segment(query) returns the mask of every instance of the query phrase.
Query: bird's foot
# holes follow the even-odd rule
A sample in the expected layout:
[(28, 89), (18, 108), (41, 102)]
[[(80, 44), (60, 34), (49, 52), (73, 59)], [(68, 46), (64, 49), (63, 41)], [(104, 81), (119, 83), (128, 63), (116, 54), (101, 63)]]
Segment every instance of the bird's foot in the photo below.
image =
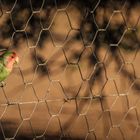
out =
[(6, 84), (3, 80), (1, 83), (0, 81), (0, 87), (2, 87), (6, 86)]

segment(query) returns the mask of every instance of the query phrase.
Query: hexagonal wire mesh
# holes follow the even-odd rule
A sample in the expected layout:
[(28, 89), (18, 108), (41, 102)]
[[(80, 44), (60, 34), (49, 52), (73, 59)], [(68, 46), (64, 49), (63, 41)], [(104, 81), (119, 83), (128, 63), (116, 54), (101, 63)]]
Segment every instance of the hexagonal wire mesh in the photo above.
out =
[(140, 4), (138, 0), (132, 2), (129, 0), (109, 0), (105, 1), (101, 0), (39, 0), (41, 1), (33, 0), (0, 0), (0, 45), (1, 49), (5, 49), (15, 50), (19, 56), (20, 60), (19, 65), (15, 66), (11, 74), (6, 80), (6, 85), (0, 88), (0, 139), (8, 140), (19, 140), (26, 139), (43, 140), (47, 139), (76, 140), (103, 140), (107, 139), (112, 140), (122, 140), (139, 139), (140, 113), (139, 107), (140, 79), (140, 70), (139, 63), (140, 57), (139, 53), (140, 35)]

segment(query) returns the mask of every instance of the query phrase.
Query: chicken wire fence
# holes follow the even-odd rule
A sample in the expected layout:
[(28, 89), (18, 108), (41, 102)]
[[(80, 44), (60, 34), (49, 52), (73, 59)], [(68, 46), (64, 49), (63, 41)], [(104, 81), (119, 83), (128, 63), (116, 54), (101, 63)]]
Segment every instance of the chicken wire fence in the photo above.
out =
[(140, 35), (140, 4), (138, 0), (132, 2), (129, 0), (109, 0), (105, 1), (101, 0), (39, 0), (41, 1), (33, 0), (0, 0), (0, 46), (1, 50), (6, 49), (14, 50), (18, 54), (20, 61), (18, 65), (15, 65), (11, 74), (5, 81), (6, 85), (0, 88), (0, 140), (22, 140), (22, 139), (47, 140), (103, 140), (107, 139), (112, 140), (135, 140), (140, 138), (140, 111), (139, 107), (140, 81), (140, 70), (139, 63), (140, 57), (139, 53)]

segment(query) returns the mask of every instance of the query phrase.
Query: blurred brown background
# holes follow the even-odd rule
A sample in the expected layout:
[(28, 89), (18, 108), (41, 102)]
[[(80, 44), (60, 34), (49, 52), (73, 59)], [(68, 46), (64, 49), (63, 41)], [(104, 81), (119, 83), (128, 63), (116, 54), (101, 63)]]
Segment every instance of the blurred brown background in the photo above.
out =
[(20, 59), (20, 63), (15, 66), (11, 74), (6, 80), (6, 85), (0, 89), (0, 140), (92, 140), (139, 140), (140, 114), (139, 104), (140, 98), (140, 68), (139, 64), (140, 58), (140, 2), (137, 0), (133, 1), (129, 0), (109, 0), (105, 1), (101, 0), (19, 0), (0, 0), (0, 49), (8, 49), (16, 51)]

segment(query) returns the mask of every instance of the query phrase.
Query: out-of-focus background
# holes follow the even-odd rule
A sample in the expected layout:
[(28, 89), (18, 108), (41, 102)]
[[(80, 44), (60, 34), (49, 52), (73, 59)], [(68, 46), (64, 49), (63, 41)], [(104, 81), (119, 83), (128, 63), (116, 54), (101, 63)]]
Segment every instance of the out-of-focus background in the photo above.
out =
[(0, 88), (0, 140), (92, 140), (140, 140), (140, 46), (140, 4), (139, 0), (76, 0), (0, 0), (0, 50), (7, 49), (16, 51), (20, 59), (20, 63), (15, 66), (11, 74), (5, 81), (6, 85)]

